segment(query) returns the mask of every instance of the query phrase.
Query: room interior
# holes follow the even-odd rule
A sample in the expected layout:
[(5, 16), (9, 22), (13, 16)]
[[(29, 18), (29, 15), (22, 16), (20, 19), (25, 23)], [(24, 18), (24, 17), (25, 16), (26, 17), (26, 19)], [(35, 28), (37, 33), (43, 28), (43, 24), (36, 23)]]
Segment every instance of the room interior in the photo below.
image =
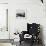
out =
[[(32, 43), (33, 44), (34, 41), (34, 44), (36, 43), (39, 44), (40, 41), (40, 45), (35, 45), (35, 46), (46, 46), (46, 16), (45, 15), (46, 15), (46, 0), (2, 0), (0, 1), (0, 46), (32, 46), (32, 45), (30, 45)], [(31, 42), (29, 42), (29, 44), (24, 41), (27, 41), (27, 40), (30, 41), (31, 40)], [(33, 42), (32, 42), (31, 38), (33, 39)], [(31, 25), (33, 25), (32, 27)], [(40, 35), (39, 35), (40, 32)], [(25, 34), (23, 35), (23, 34)], [(28, 36), (26, 37), (26, 36)], [(23, 38), (25, 38), (23, 39)], [(41, 38), (39, 39), (39, 38)], [(3, 14), (2, 13), (3, 13)], [(3, 18), (2, 17), (3, 17)], [(29, 25), (28, 24), (29, 24)], [(39, 25), (39, 26), (38, 25)], [(37, 30), (37, 31), (36, 30)], [(35, 31), (36, 31), (36, 32)], [(32, 33), (31, 33), (32, 32)], [(38, 38), (38, 39), (37, 39)], [(34, 40), (35, 39), (35, 40)], [(41, 41), (42, 41), (42, 42)], [(37, 42), (38, 42), (38, 43)], [(42, 45), (41, 45), (42, 44)], [(33, 46), (34, 46), (34, 45)]]

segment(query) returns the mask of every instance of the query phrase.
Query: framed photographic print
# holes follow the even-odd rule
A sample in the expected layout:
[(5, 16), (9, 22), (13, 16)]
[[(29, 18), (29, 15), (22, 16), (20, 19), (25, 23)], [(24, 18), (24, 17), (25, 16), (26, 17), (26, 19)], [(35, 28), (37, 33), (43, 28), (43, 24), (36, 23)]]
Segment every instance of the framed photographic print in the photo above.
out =
[(21, 17), (25, 18), (26, 16), (26, 11), (22, 9), (17, 9), (16, 12), (16, 17), (20, 17), (21, 19)]

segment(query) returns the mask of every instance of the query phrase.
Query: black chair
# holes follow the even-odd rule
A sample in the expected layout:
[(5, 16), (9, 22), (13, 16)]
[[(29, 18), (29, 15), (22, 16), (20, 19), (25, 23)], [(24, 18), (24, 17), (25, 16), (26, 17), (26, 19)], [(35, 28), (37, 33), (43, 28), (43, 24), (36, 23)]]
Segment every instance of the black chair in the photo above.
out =
[(33, 23), (31, 24), (27, 24), (27, 30), (30, 35), (32, 35), (33, 41), (37, 41), (39, 44), (39, 38), (40, 28), (40, 24)]
[[(20, 45), (22, 41), (25, 41), (24, 35), (27, 34), (32, 35), (32, 37), (28, 40), (31, 41), (32, 46), (34, 42), (38, 42), (39, 44), (39, 38), (40, 28), (40, 24), (33, 23), (31, 24), (27, 23), (27, 31), (22, 31), (22, 34), (18, 35), (20, 36)], [(28, 39), (27, 37), (26, 41)]]

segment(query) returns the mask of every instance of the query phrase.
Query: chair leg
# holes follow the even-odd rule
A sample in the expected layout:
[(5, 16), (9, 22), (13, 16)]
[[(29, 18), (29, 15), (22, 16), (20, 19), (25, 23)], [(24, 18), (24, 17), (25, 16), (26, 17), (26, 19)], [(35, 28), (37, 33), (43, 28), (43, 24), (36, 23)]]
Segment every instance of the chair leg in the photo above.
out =
[(32, 38), (31, 43), (31, 45), (29, 46), (33, 46), (34, 42)]
[(21, 42), (20, 40), (20, 44), (21, 46)]
[(34, 42), (32, 42), (30, 46), (33, 46)]

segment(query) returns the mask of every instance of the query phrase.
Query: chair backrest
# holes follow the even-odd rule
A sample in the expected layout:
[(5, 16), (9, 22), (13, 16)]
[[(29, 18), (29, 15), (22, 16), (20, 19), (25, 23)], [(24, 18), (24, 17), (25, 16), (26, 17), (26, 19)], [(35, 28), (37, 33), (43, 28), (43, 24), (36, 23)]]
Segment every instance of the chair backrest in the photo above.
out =
[(27, 23), (27, 27), (28, 33), (32, 35), (33, 33), (35, 35), (39, 33), (40, 31), (40, 24), (33, 23), (31, 24)]

